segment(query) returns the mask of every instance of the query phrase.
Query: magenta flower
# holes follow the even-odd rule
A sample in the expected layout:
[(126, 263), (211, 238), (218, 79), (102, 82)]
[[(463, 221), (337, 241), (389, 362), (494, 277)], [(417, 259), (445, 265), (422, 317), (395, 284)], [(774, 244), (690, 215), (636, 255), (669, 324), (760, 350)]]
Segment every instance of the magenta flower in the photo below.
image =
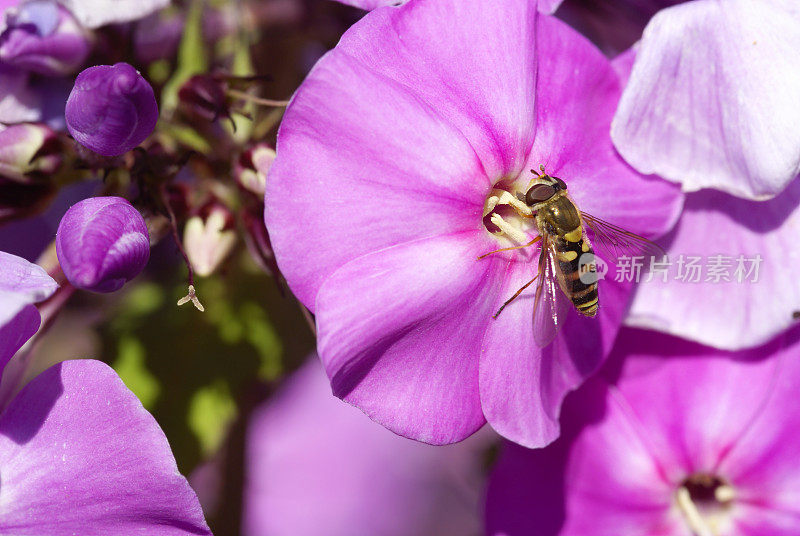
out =
[[(0, 399), (11, 400), (0, 409), (0, 466), (3, 472), (0, 496), (0, 533), (18, 536), (93, 534), (175, 536), (210, 535), (196, 497), (186, 481), (178, 472), (166, 439), (155, 421), (109, 367), (99, 361), (79, 360), (60, 363), (43, 372), (11, 397), (19, 385), (3, 380)], [(55, 282), (40, 268), (12, 255), (0, 252), (0, 376), (9, 359), (39, 327), (40, 317), (32, 303), (48, 297), (56, 288)]]
[(66, 105), (65, 116), (68, 130), (78, 143), (104, 156), (113, 156), (122, 154), (134, 148), (147, 138), (155, 127), (158, 117), (158, 109), (152, 87), (133, 67), (126, 63), (118, 63), (112, 66), (107, 65), (91, 67), (81, 72), (75, 80), (75, 84)]
[(791, 536), (800, 531), (800, 508), (797, 501), (800, 485), (796, 466), (800, 450), (800, 411), (795, 403), (800, 382), (800, 331), (794, 330), (759, 348), (734, 353), (720, 351), (664, 335), (640, 330), (622, 330), (604, 373), (589, 382), (565, 404), (563, 437), (546, 449), (532, 452), (509, 444), (493, 473), (488, 494), (487, 521), (490, 535), (593, 536), (613, 534), (731, 536)]
[(87, 58), (90, 50), (89, 38), (85, 31), (65, 9), (52, 0), (32, 0), (4, 10), (4, 28), (0, 34), (0, 62), (23, 70), (35, 72), (47, 76), (67, 75), (77, 70)]
[[(501, 304), (536, 273), (536, 247), (500, 254), (478, 261), (477, 256), (515, 242), (483, 222), (501, 188), (524, 190), (531, 176), (529, 170), (542, 164), (565, 181), (579, 208), (644, 236), (656, 236), (670, 229), (681, 206), (681, 193), (663, 181), (638, 175), (616, 156), (607, 133), (619, 93), (617, 78), (606, 57), (560, 21), (536, 14), (535, 3), (524, 0), (494, 1), (418, 0), (398, 8), (374, 10), (346, 32), (338, 46), (319, 62), (289, 105), (278, 136), (277, 158), (268, 175), (265, 218), (279, 266), (297, 297), (317, 315), (319, 351), (336, 395), (364, 410), (371, 418), (402, 435), (438, 445), (466, 438), (488, 421), (500, 434), (528, 446), (542, 446), (558, 436), (558, 412), (563, 397), (597, 368), (609, 350), (628, 301), (629, 285), (603, 281), (599, 317), (586, 319), (573, 312), (555, 343), (541, 350), (534, 342), (532, 325), (533, 293), (526, 293), (493, 321), (492, 317)], [(509, 225), (505, 227), (519, 242), (533, 235)]]
[(660, 11), (650, 22), (639, 45), (635, 64), (612, 126), (612, 137), (622, 156), (642, 173), (655, 173), (682, 184), (686, 191), (714, 188), (742, 197), (757, 199), (769, 198), (782, 190), (800, 171), (800, 108), (797, 104), (800, 82), (800, 5), (782, 0), (734, 0), (722, 3), (715, 0), (697, 0)]
[(60, 222), (56, 236), (56, 250), (60, 265), (66, 277), (75, 287), (96, 292), (113, 292), (138, 275), (146, 267), (150, 251), (149, 236), (146, 224), (140, 213), (126, 199), (111, 196), (86, 199), (70, 207)]
[(247, 442), (243, 535), (248, 536), (429, 536), (448, 534), (476, 534), (481, 530), (478, 515), (482, 485), (480, 473), (480, 448), (485, 442), (481, 436), (454, 446), (432, 447), (399, 437), (373, 423), (361, 413), (332, 396), (323, 370), (315, 359), (292, 376), (277, 395), (258, 409), (251, 418)]

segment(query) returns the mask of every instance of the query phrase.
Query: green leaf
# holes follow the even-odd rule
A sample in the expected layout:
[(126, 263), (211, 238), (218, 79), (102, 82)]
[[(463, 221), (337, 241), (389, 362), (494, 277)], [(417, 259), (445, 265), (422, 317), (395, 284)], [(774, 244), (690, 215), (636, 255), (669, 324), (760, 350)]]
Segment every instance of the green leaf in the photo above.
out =
[(201, 388), (194, 394), (190, 402), (187, 420), (188, 425), (197, 438), (204, 456), (209, 456), (217, 450), (223, 440), (226, 430), (237, 414), (237, 407), (226, 382), (220, 379), (212, 384)]
[(178, 104), (178, 92), (180, 88), (188, 79), (197, 74), (205, 73), (208, 69), (208, 61), (203, 34), (203, 17), (205, 5), (205, 0), (191, 0), (178, 53), (176, 70), (172, 78), (166, 83), (162, 93), (161, 112), (168, 117), (172, 115)]
[(146, 367), (146, 355), (144, 346), (132, 336), (124, 336), (119, 340), (118, 349), (118, 356), (112, 366), (126, 385), (139, 399), (147, 410), (152, 410), (159, 396), (161, 389), (158, 379), (150, 373)]

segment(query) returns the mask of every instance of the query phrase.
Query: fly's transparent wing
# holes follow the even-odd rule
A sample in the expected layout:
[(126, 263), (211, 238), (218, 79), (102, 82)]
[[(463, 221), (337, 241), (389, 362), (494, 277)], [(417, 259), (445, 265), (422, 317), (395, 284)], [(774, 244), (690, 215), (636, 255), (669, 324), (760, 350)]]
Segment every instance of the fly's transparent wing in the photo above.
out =
[(647, 259), (653, 257), (657, 260), (666, 259), (666, 253), (658, 244), (585, 212), (581, 212), (581, 216), (588, 229), (591, 242), (596, 254), (604, 260), (618, 265), (621, 257), (643, 257)]
[(565, 321), (571, 307), (571, 303), (560, 288), (555, 267), (554, 252), (546, 238), (542, 245), (539, 262), (539, 276), (534, 301), (533, 321), (534, 339), (538, 347), (544, 347), (550, 344)]

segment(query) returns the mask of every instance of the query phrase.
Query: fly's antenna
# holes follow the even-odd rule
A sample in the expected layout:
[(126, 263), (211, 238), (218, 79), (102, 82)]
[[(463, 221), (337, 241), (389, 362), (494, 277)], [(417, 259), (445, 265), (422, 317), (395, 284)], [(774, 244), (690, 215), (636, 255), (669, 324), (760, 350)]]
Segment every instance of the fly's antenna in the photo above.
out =
[(534, 169), (529, 170), (532, 172), (532, 173), (538, 177), (546, 176), (545, 167), (543, 164), (540, 164), (539, 167), (540, 172)]

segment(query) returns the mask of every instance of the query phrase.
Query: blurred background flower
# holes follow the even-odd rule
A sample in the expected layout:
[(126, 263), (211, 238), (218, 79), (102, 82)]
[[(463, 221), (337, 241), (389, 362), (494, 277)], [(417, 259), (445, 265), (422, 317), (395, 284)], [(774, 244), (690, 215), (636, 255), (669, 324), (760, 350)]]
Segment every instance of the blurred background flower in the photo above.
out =
[(796, 436), (800, 417), (793, 402), (800, 377), (797, 357), (800, 333), (796, 328), (761, 347), (739, 352), (724, 352), (668, 336), (641, 330), (623, 329), (605, 371), (568, 399), (564, 413), (564, 435), (550, 447), (535, 452), (508, 443), (494, 469), (488, 495), (487, 518), (488, 534), (510, 536), (590, 536), (615, 533), (712, 536), (772, 536), (797, 534), (797, 500), (800, 482), (794, 469), (800, 449)]
[(399, 437), (376, 425), (360, 412), (332, 395), (324, 372), (316, 356), (312, 356), (267, 403), (257, 408), (251, 418), (247, 433), (244, 521), (243, 534), (249, 536), (307, 536), (323, 534), (330, 536), (429, 536), (445, 534), (476, 534), (480, 531), (483, 482), (483, 453), (492, 439), (491, 434), (482, 434), (457, 445), (438, 448)]

